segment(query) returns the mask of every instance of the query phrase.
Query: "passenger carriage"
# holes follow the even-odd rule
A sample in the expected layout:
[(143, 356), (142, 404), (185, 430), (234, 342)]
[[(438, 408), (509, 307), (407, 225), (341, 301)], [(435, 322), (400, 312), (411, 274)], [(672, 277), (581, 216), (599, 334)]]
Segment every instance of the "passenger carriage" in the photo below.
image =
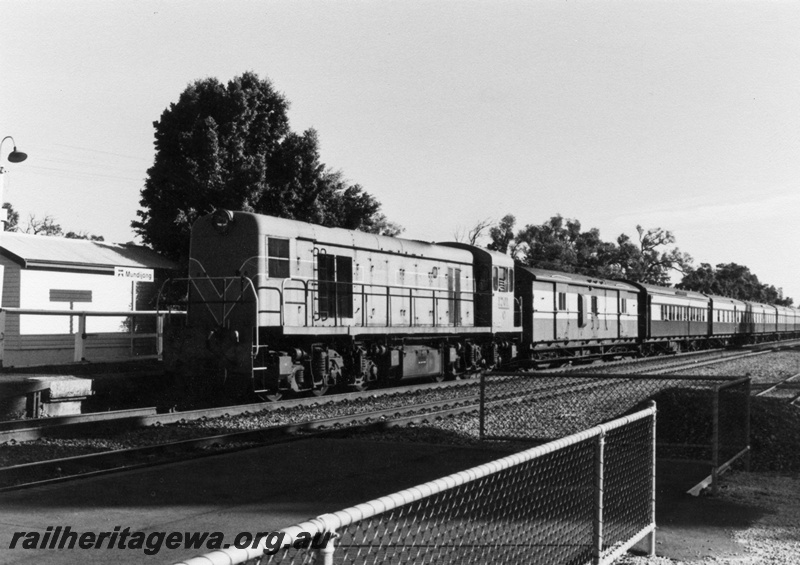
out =
[(640, 335), (644, 354), (651, 354), (661, 352), (677, 352), (697, 349), (704, 346), (711, 332), (709, 319), (711, 299), (700, 293), (641, 283), (631, 283), (641, 290), (639, 306)]
[(743, 323), (746, 311), (746, 303), (740, 300), (713, 295), (707, 295), (711, 301), (711, 345), (716, 346), (725, 346), (739, 341), (746, 330)]
[(748, 336), (748, 341), (752, 343), (756, 343), (770, 339), (773, 339), (777, 331), (778, 324), (776, 307), (772, 305), (748, 301), (745, 314), (744, 325), (744, 329)]
[(636, 352), (639, 296), (636, 288), (628, 283), (589, 277), (580, 274), (555, 272), (518, 265), (516, 292), (522, 314), (522, 345), (526, 352), (527, 361), (537, 364), (575, 360), (584, 360), (621, 355), (631, 355)]

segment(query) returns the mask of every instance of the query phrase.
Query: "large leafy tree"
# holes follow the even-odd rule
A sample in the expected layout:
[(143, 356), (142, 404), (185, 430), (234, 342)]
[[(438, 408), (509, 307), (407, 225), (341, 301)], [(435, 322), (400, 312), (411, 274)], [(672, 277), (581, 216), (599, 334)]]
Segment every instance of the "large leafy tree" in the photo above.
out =
[(676, 247), (669, 247), (675, 243), (675, 238), (672, 232), (658, 228), (646, 230), (637, 224), (638, 243), (634, 243), (627, 235), (621, 234), (617, 240), (618, 249), (617, 254), (617, 261), (622, 273), (622, 278), (633, 281), (669, 286), (670, 282), (670, 271), (675, 270), (685, 274), (691, 267), (692, 258), (689, 254), (682, 252)]
[(675, 239), (671, 232), (657, 228), (646, 230), (637, 225), (638, 243), (623, 233), (618, 237), (616, 243), (603, 241), (597, 228), (583, 231), (578, 220), (564, 218), (560, 215), (554, 216), (542, 224), (528, 225), (514, 234), (515, 218), (510, 213), (489, 230), (491, 242), (488, 248), (509, 254), (528, 265), (540, 268), (607, 278), (622, 278), (639, 282), (658, 284), (669, 284), (670, 270), (685, 271), (691, 264), (691, 257), (673, 246)]
[(746, 267), (735, 263), (719, 264), (715, 268), (707, 263), (701, 263), (700, 267), (688, 271), (677, 286), (683, 289), (724, 296), (739, 299), (789, 306), (793, 305), (793, 299), (789, 297), (782, 297), (780, 292), (774, 286), (760, 283), (759, 278)]
[(190, 225), (200, 216), (219, 208), (251, 211), (326, 225), (395, 235), (402, 229), (389, 222), (380, 212), (380, 203), (358, 185), (349, 185), (339, 172), (331, 171), (320, 159), (318, 135), (312, 128), (302, 133), (291, 132), (287, 113), (290, 102), (267, 81), (248, 71), (225, 85), (213, 78), (199, 80), (189, 85), (176, 102), (171, 104), (154, 124), (156, 153), (153, 166), (149, 169), (141, 195), (139, 218), (131, 224), (145, 243), (167, 256), (179, 260), (187, 258)]

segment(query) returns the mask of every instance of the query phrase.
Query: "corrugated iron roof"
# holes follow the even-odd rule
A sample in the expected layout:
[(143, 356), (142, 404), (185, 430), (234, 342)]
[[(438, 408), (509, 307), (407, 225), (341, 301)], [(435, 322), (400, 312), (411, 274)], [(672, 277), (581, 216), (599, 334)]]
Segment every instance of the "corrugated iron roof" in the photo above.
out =
[(148, 248), (131, 244), (111, 243), (43, 236), (10, 232), (0, 232), (0, 252), (24, 267), (42, 267), (90, 270), (106, 272), (112, 271), (115, 266), (123, 267), (177, 269), (177, 264), (162, 257)]

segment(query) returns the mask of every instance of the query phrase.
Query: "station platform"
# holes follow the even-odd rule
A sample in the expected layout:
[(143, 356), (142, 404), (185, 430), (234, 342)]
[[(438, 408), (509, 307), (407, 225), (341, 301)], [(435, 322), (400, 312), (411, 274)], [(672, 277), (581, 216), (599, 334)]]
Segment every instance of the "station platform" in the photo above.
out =
[[(416, 443), (379, 442), (354, 439), (307, 439), (302, 441), (251, 449), (184, 462), (0, 494), (0, 563), (75, 564), (172, 563), (204, 552), (162, 549), (155, 555), (144, 555), (142, 550), (118, 549), (31, 549), (9, 548), (14, 532), (45, 532), (48, 527), (67, 527), (76, 532), (110, 532), (116, 527), (148, 532), (223, 532), (227, 541), (240, 532), (275, 531), (330, 511), (335, 511), (502, 457), (506, 452), (476, 447), (461, 447)], [(690, 497), (684, 493), (706, 469), (672, 469), (660, 466), (658, 484), (658, 555), (690, 560), (699, 556), (683, 557), (689, 536), (703, 535), (708, 556), (733, 555), (738, 547), (729, 540), (728, 528), (743, 527), (754, 516), (744, 508), (733, 508), (716, 499)]]
[(163, 370), (159, 362), (151, 360), (124, 362), (78, 363), (64, 365), (23, 368), (8, 368), (0, 371), (0, 420), (11, 420), (34, 417), (59, 416), (77, 414), (94, 409), (114, 409), (116, 404), (125, 404), (128, 408), (141, 395), (143, 403), (163, 378)]

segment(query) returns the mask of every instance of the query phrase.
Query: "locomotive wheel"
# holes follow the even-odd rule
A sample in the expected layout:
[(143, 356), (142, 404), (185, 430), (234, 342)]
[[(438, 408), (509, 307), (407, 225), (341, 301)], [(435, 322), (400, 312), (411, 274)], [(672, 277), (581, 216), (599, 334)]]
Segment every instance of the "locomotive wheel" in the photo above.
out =
[(322, 387), (311, 389), (311, 392), (310, 390), (312, 396), (318, 397), (322, 396), (326, 394), (329, 388), (329, 386), (320, 386)]
[(439, 375), (435, 375), (431, 376), (431, 381), (436, 383), (440, 383), (444, 381), (445, 379), (445, 375), (441, 374)]
[(257, 396), (266, 401), (277, 402), (283, 398), (283, 394), (280, 390), (267, 393), (262, 393)]

